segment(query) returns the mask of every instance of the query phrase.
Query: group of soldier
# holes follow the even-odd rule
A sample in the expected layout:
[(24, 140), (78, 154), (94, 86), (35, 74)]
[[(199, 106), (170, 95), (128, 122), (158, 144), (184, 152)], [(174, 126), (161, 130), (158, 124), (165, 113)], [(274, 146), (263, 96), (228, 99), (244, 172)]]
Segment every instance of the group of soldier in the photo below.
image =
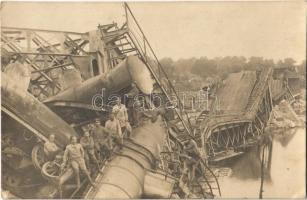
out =
[[(122, 148), (124, 142), (124, 138), (129, 138), (131, 134), (131, 127), (128, 118), (131, 118), (131, 123), (135, 126), (139, 126), (140, 124), (139, 118), (142, 117), (143, 121), (147, 119), (155, 120), (155, 116), (139, 110), (133, 107), (135, 103), (128, 102), (128, 109), (121, 102), (119, 97), (114, 105), (104, 126), (101, 125), (100, 119), (95, 119), (94, 123), (90, 123), (87, 128), (83, 129), (83, 134), (79, 141), (75, 135), (70, 138), (70, 143), (66, 146), (60, 167), (61, 172), (67, 168), (71, 168), (73, 170), (76, 180), (77, 187), (80, 188), (80, 170), (84, 173), (91, 184), (95, 187), (95, 184), (90, 175), (90, 166), (94, 165), (99, 173), (101, 172), (101, 161), (110, 159), (112, 152)], [(187, 180), (180, 180), (181, 184), (185, 185), (190, 182), (195, 178), (195, 171), (197, 166), (201, 165), (200, 157), (201, 157), (200, 153), (194, 140), (190, 139), (184, 143), (184, 152), (179, 155), (184, 162), (182, 178)], [(55, 143), (55, 135), (51, 134), (48, 141), (44, 145), (44, 151), (48, 160), (54, 159), (61, 151)], [(135, 85), (129, 95), (132, 97), (137, 94), (137, 90), (134, 91)]]
[[(78, 138), (75, 136), (71, 136), (70, 143), (66, 146), (60, 168), (61, 171), (69, 167), (73, 169), (76, 180), (77, 187), (80, 188), (80, 170), (84, 173), (92, 185), (95, 186), (94, 182), (90, 175), (90, 166), (94, 165), (97, 169), (98, 172), (101, 172), (100, 167), (101, 160), (109, 160), (112, 153), (117, 147), (121, 150), (125, 137), (130, 137), (131, 131), (131, 127), (128, 118), (128, 114), (126, 106), (122, 104), (120, 99), (118, 97), (117, 101), (109, 115), (109, 117), (104, 126), (101, 125), (100, 119), (95, 119), (94, 123), (89, 124), (83, 131), (83, 135), (78, 142)], [(55, 142), (55, 135), (51, 134), (48, 141), (44, 145), (44, 151), (48, 160), (53, 160), (61, 151)]]

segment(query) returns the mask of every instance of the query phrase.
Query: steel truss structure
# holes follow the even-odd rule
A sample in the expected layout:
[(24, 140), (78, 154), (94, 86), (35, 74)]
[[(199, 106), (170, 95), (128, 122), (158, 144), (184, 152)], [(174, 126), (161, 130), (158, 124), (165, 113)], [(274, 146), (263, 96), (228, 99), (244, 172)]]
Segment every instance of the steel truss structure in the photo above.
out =
[(73, 58), (76, 57), (85, 57), (89, 56), (88, 48), (89, 40), (88, 33), (82, 33), (46, 30), (22, 28), (2, 27), (1, 32), (1, 46), (2, 54), (6, 59), (3, 68), (5, 68), (8, 63), (17, 61), (28, 64), (30, 66), (31, 78), (29, 90), (32, 94), (35, 89), (37, 89), (35, 95), (43, 95), (43, 99), (47, 97), (52, 96), (60, 92), (62, 88), (58, 81), (59, 77), (58, 70), (64, 70), (69, 67), (76, 67)]
[(242, 113), (235, 113), (232, 115), (222, 115), (213, 116), (203, 120), (201, 123), (203, 125), (199, 136), (204, 146), (210, 161), (219, 161), (229, 157), (235, 156), (243, 153), (246, 148), (257, 145), (261, 137), (264, 133), (264, 129), (270, 117), (270, 114), (273, 107), (271, 91), (270, 90), (270, 85), (272, 69), (268, 68), (262, 70), (258, 77), (256, 84), (249, 98), (248, 103), (245, 109), (246, 111)]

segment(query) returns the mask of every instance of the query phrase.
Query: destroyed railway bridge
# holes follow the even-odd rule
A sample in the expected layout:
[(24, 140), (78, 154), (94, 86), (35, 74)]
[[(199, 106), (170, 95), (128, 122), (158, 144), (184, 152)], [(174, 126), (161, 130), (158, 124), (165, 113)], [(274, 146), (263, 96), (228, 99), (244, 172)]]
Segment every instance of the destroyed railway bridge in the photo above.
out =
[[(182, 150), (183, 143), (190, 138), (196, 141), (203, 156), (203, 165), (205, 172), (199, 180), (187, 190), (201, 198), (210, 198), (221, 195), (217, 178), (210, 168), (210, 164), (242, 154), (248, 147), (256, 145), (263, 134), (273, 106), (271, 88), (272, 68), (265, 68), (259, 72), (243, 72), (231, 75), (218, 91), (220, 111), (213, 110), (202, 112), (195, 121), (191, 122), (177, 94), (141, 28), (128, 5), (124, 3), (126, 22), (121, 26), (115, 23), (104, 25), (99, 25), (97, 30), (83, 33), (23, 28), (5, 27), (1, 28), (2, 72), (1, 96), (2, 130), (1, 138), (2, 144), (2, 167), (3, 187), (19, 197), (29, 198), (58, 197), (56, 187), (54, 191), (55, 178), (60, 176), (57, 170), (52, 168), (44, 156), (42, 145), (52, 133), (56, 133), (56, 144), (63, 149), (69, 142), (70, 136), (82, 134), (82, 128), (98, 117), (105, 121), (109, 108), (95, 109), (92, 105), (92, 96), (101, 92), (101, 88), (105, 88), (108, 95), (118, 93), (123, 94), (129, 90), (131, 83), (135, 82), (143, 94), (155, 93), (172, 102), (172, 97), (176, 96), (178, 100), (177, 106), (169, 111), (174, 113), (173, 117), (165, 117), (136, 129), (131, 139), (125, 141), (123, 149), (115, 154), (113, 160), (104, 163), (103, 173), (95, 176), (99, 188), (91, 188), (84, 180), (81, 189), (67, 189), (64, 197), (108, 198), (112, 197), (125, 198), (156, 197), (160, 198), (185, 197), (183, 188), (179, 193), (176, 189), (181, 174), (175, 173), (174, 168), (168, 169), (169, 158), (174, 156), (175, 151)], [(17, 80), (21, 80), (22, 84), (29, 84), (25, 91), (19, 90)], [(170, 156), (166, 159), (159, 152), (166, 149)], [(151, 109), (154, 102), (146, 98), (146, 105)], [(148, 84), (144, 77), (153, 80), (152, 87)], [(281, 95), (289, 97), (289, 92)], [(102, 99), (104, 104), (108, 99)], [(214, 106), (217, 100), (212, 100)], [(182, 161), (177, 160), (180, 166)], [(156, 162), (160, 163), (158, 168)], [(283, 91), (283, 87), (278, 88)]]

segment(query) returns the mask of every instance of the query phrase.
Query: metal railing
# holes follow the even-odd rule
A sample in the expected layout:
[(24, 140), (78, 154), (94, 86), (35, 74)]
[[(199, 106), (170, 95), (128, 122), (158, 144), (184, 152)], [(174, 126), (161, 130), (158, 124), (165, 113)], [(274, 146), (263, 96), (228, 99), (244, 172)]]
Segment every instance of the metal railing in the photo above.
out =
[[(143, 31), (127, 3), (124, 3), (124, 7), (126, 16), (126, 23), (128, 30), (128, 34), (133, 44), (136, 48), (140, 57), (144, 62), (147, 67), (150, 71), (153, 77), (159, 86), (164, 95), (166, 96), (168, 101), (174, 106), (173, 102), (177, 102), (178, 104), (176, 107), (175, 111), (178, 117), (181, 121), (188, 134), (192, 137), (192, 126), (187, 113), (184, 111), (184, 107), (174, 87), (169, 79), (167, 74), (163, 68), (156, 55), (153, 49)], [(184, 121), (186, 117), (188, 124)]]
[(263, 90), (266, 85), (267, 87), (269, 79), (271, 74), (272, 74), (272, 69), (270, 68), (264, 68), (261, 72), (259, 76), (261, 77), (257, 80), (256, 87), (254, 88), (254, 92), (250, 95), (253, 95), (255, 98), (252, 104), (248, 109), (247, 107), (247, 111), (250, 112), (254, 111), (256, 108), (254, 107), (258, 106), (258, 104), (260, 100), (263, 95), (264, 90)]

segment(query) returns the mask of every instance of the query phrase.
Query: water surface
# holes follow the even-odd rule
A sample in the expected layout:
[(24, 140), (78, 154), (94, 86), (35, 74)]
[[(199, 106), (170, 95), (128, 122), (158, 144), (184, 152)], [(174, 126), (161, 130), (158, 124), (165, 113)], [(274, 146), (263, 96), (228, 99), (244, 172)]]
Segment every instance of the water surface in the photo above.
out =
[[(272, 175), (264, 181), (263, 194), (263, 198), (305, 198), (305, 164), (306, 154), (305, 150), (306, 132), (304, 128), (284, 132), (280, 134), (275, 134), (273, 138), (272, 161), (270, 174)], [(233, 173), (231, 177), (222, 177), (219, 182), (221, 187), (222, 197), (225, 198), (259, 198), (260, 182), (260, 164), (256, 150), (245, 155), (233, 163), (232, 164)]]

